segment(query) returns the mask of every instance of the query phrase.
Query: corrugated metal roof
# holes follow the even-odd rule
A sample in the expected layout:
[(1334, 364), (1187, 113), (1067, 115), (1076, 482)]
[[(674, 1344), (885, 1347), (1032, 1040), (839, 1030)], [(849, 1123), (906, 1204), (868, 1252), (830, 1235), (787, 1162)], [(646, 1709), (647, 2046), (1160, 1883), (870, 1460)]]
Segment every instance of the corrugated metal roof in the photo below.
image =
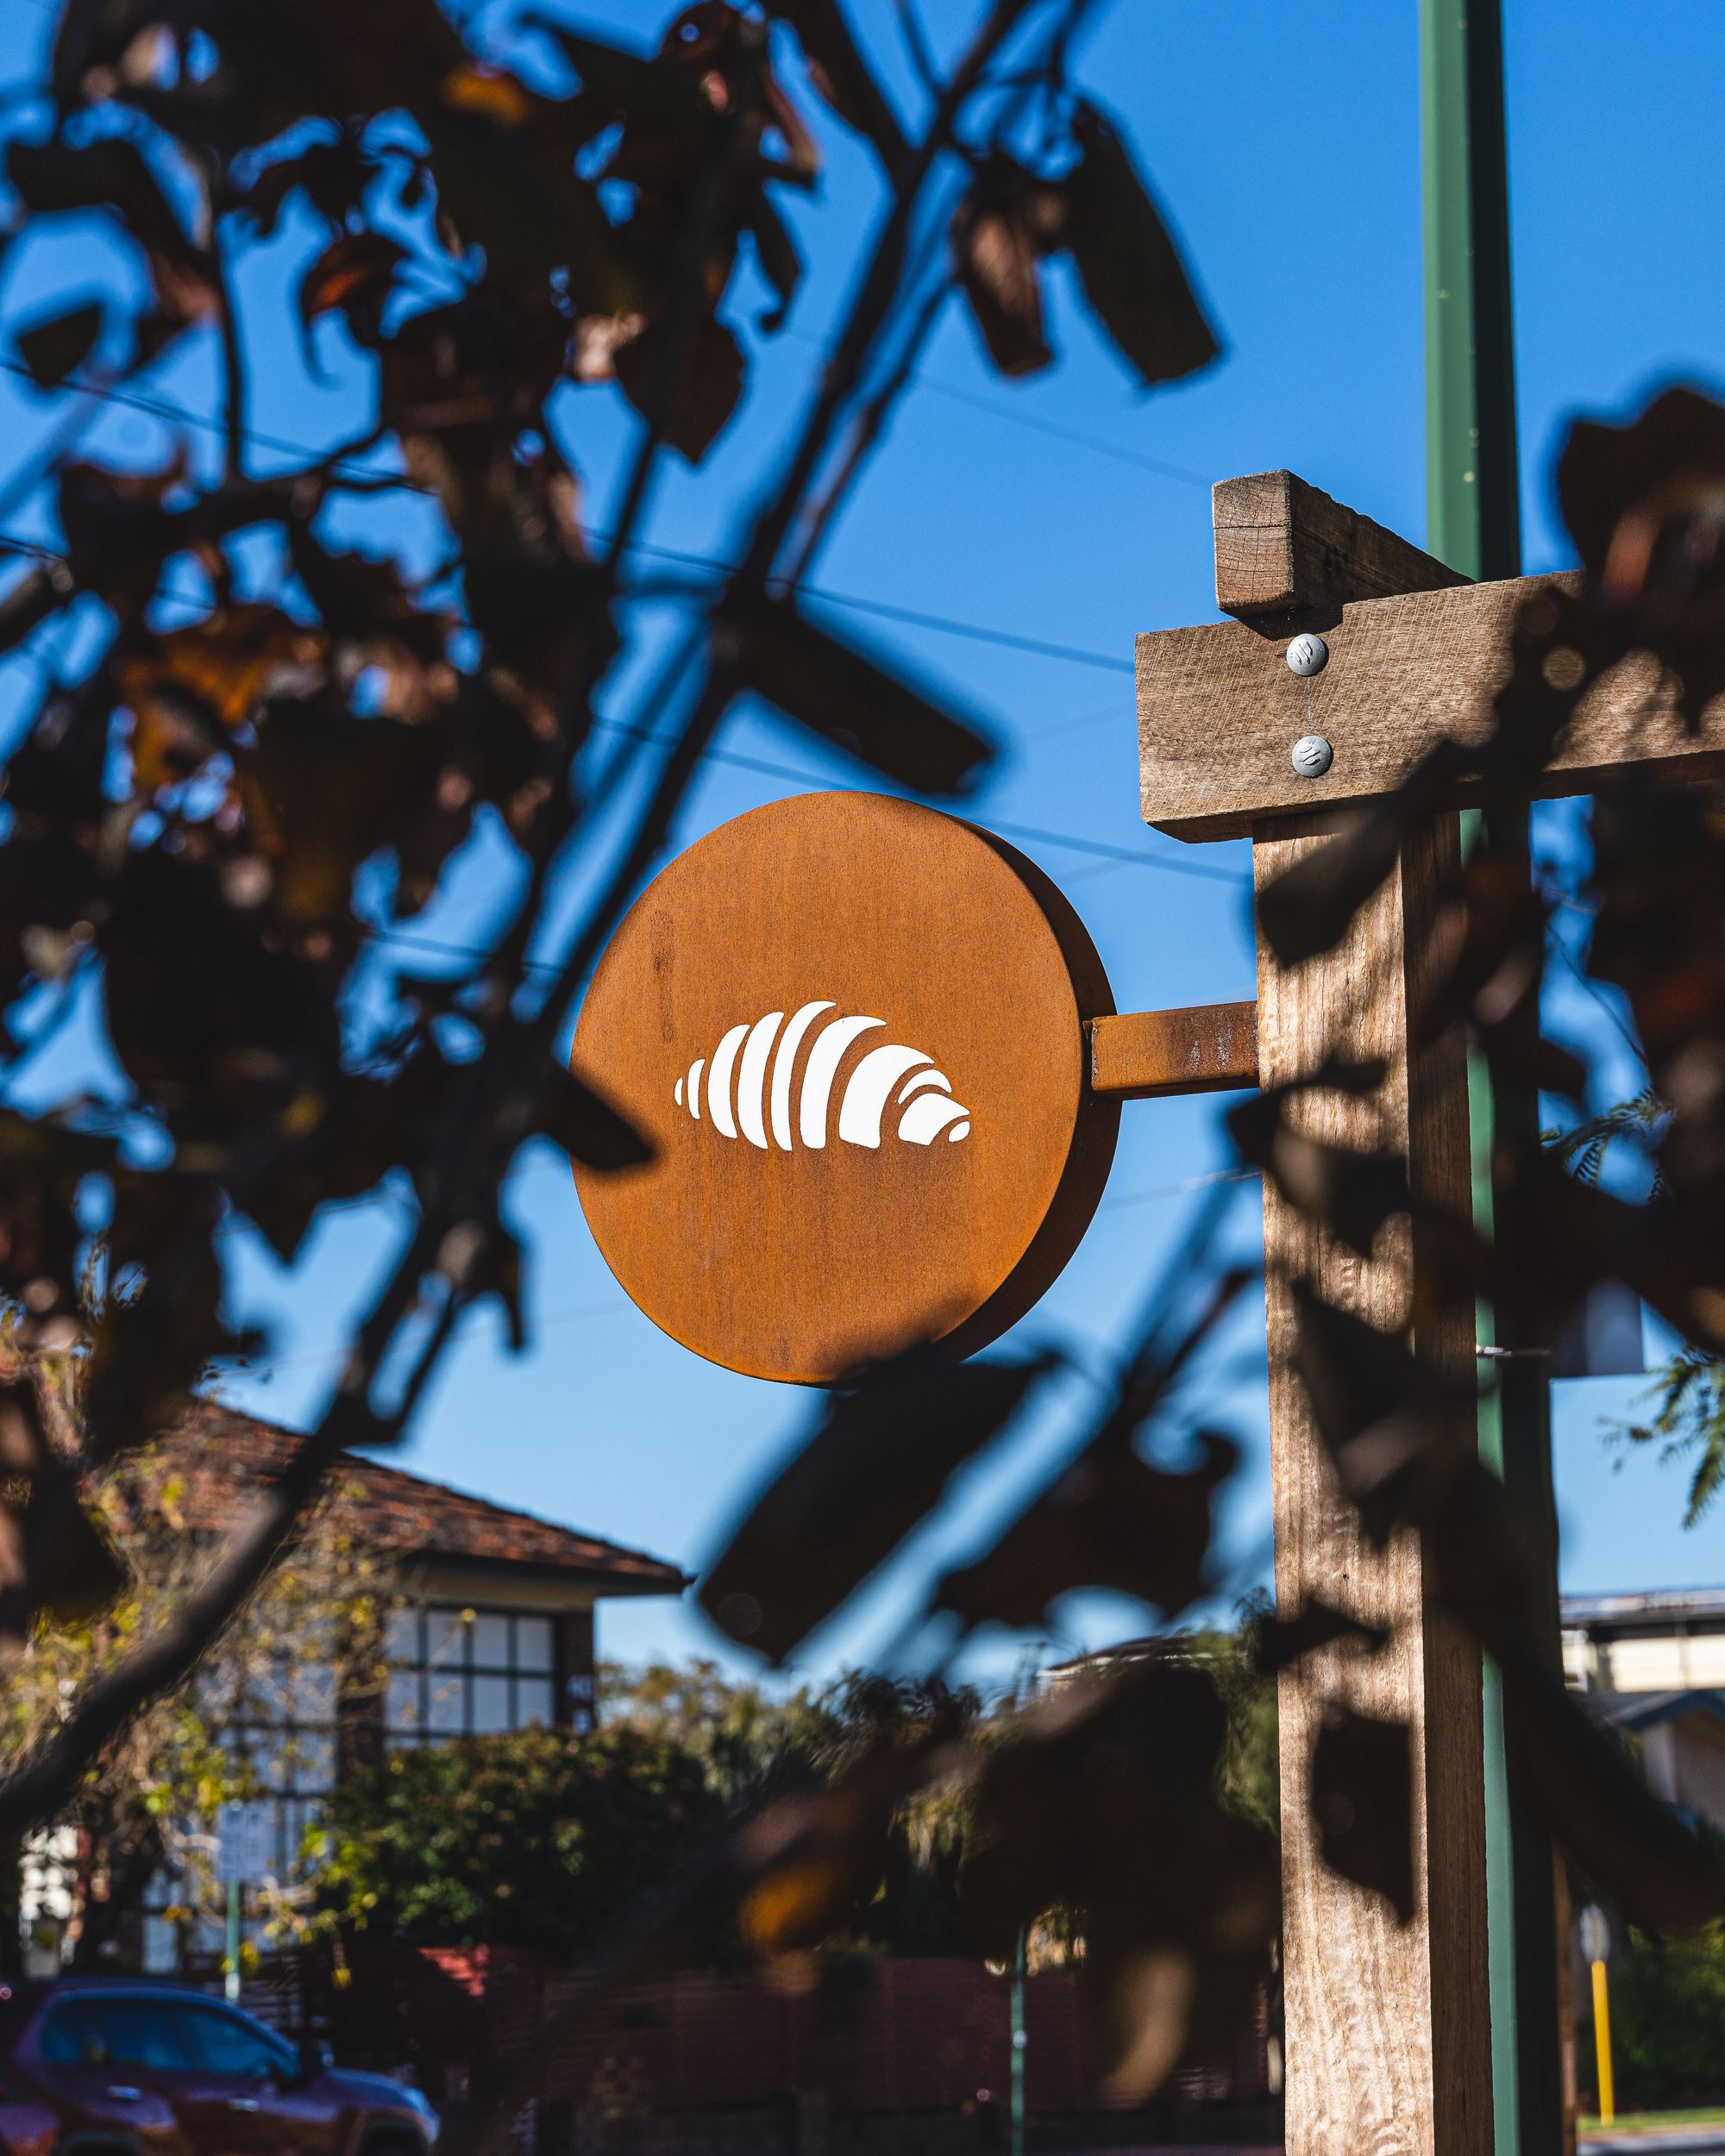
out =
[(1629, 1625), (1648, 1628), (1688, 1621), (1725, 1620), (1725, 1588), (1695, 1588), (1562, 1596), (1560, 1607), (1562, 1624), (1567, 1628), (1580, 1629), (1600, 1626)]
[(1653, 1728), (1693, 1712), (1725, 1723), (1725, 1693), (1709, 1688), (1656, 1693), (1590, 1692), (1584, 1695), (1588, 1709), (1615, 1727), (1635, 1733)]

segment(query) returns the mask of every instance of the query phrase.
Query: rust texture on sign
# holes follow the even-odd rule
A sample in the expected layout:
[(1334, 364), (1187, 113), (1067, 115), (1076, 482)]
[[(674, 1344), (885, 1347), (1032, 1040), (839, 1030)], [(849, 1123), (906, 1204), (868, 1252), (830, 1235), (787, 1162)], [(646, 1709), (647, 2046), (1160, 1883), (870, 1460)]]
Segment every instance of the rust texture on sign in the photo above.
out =
[(1259, 1082), (1256, 1002), (1247, 1001), (1101, 1017), (1090, 1025), (1091, 1060), (1090, 1082), (1094, 1090), (1124, 1100), (1252, 1088)]
[(576, 1029), (573, 1062), (651, 1138), (657, 1156), (643, 1169), (608, 1176), (575, 1167), (580, 1200), (602, 1254), (632, 1300), (670, 1335), (709, 1359), (753, 1376), (818, 1383), (920, 1337), (944, 1337), (965, 1352), (988, 1343), (1032, 1306), (1072, 1253), (1099, 1200), (1113, 1152), (1120, 1106), (1088, 1087), (1085, 1023), (1113, 1009), (1102, 966), (1077, 916), (1041, 871), (998, 837), (932, 809), (866, 793), (819, 793), (770, 804), (720, 827), (673, 862), (633, 906), (598, 967)]

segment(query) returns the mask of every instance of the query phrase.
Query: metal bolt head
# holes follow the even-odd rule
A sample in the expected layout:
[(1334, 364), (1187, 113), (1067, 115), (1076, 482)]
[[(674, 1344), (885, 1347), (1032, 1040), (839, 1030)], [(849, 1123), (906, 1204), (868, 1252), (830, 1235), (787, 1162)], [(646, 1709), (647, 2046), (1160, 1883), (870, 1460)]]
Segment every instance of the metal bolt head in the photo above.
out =
[(1301, 737), (1294, 745), (1290, 754), (1290, 762), (1295, 773), (1304, 778), (1317, 778), (1327, 772), (1333, 762), (1333, 750), (1330, 743), (1320, 735), (1313, 734)]
[(1294, 638), (1284, 653), (1287, 665), (1296, 676), (1309, 677), (1320, 673), (1327, 663), (1329, 655), (1328, 647), (1322, 637), (1312, 633), (1304, 633)]

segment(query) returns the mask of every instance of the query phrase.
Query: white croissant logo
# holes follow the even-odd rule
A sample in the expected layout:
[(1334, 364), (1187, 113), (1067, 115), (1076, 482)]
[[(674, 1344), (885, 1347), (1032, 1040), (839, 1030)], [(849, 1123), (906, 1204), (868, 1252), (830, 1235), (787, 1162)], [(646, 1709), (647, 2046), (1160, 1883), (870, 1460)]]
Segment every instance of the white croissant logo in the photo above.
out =
[[(782, 1150), (794, 1150), (791, 1097), (797, 1056), (805, 1037), (832, 1002), (815, 1000), (802, 1006), (787, 1022), (782, 1010), (733, 1027), (722, 1037), (710, 1062), (699, 1056), (673, 1088), (675, 1100), (697, 1121), (705, 1117), (726, 1138), (741, 1135), (757, 1148), (767, 1150), (768, 1115), (773, 1141)], [(950, 1081), (921, 1050), (891, 1043), (875, 1046), (858, 1062), (843, 1091), (837, 1135), (844, 1143), (878, 1150), (883, 1118), (895, 1088), (900, 1140), (925, 1146), (944, 1131), (951, 1143), (970, 1135), (969, 1111), (951, 1097)], [(871, 1016), (835, 1018), (817, 1032), (803, 1073), (796, 1128), (804, 1147), (825, 1148), (831, 1095), (840, 1062), (854, 1041), (885, 1022)]]

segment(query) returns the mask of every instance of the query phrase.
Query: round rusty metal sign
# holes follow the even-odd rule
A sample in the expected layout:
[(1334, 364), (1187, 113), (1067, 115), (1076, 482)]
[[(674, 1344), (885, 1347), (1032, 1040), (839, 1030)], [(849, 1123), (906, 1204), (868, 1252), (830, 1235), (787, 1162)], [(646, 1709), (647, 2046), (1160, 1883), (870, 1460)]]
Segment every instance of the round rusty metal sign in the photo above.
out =
[(1113, 1156), (1120, 1108), (1088, 1090), (1083, 1021), (1114, 1009), (1101, 962), (1076, 913), (1041, 870), (994, 835), (942, 813), (887, 797), (834, 792), (794, 798), (743, 814), (675, 859), (637, 900), (599, 962), (578, 1022), (573, 1063), (652, 1139), (657, 1156), (646, 1169), (609, 1175), (574, 1169), (581, 1206), (603, 1256), (631, 1299), (665, 1331), (705, 1357), (752, 1376), (819, 1383), (919, 1338), (944, 1337), (965, 1353), (987, 1344), (1032, 1307), (1069, 1258), (1096, 1207)]

